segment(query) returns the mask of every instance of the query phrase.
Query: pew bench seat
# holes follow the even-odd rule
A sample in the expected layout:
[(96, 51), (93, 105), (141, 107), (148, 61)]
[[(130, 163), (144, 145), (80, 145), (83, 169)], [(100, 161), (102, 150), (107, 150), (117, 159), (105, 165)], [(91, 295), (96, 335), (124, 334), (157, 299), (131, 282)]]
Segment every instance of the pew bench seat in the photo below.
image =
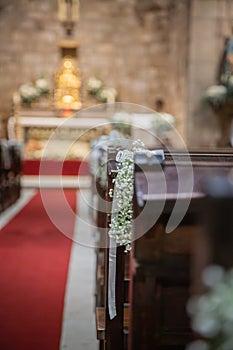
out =
[[(104, 307), (96, 307), (96, 314), (95, 312), (96, 320), (96, 329), (97, 339), (101, 341), (104, 341), (106, 338), (106, 330), (105, 323), (106, 325), (105, 319), (106, 311)], [(124, 328), (123, 330), (124, 334), (128, 334), (129, 322), (129, 308), (126, 304), (126, 306), (124, 306)]]

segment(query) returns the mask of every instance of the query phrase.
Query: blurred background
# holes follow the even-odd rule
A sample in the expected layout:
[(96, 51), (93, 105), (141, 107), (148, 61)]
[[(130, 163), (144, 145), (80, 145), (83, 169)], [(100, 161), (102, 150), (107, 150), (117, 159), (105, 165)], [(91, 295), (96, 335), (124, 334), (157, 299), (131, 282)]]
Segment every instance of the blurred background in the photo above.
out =
[[(106, 100), (90, 93), (90, 79), (97, 78), (110, 90), (110, 102), (114, 101), (138, 104), (156, 110), (156, 100), (163, 100), (165, 111), (175, 116), (177, 128), (190, 147), (202, 147), (231, 146), (229, 136), (230, 124), (224, 129), (219, 111), (203, 102), (203, 97), (209, 87), (220, 84), (220, 72), (223, 66), (226, 43), (232, 34), (233, 4), (232, 0), (109, 0), (75, 0), (71, 1), (61, 0), (0, 0), (0, 108), (1, 138), (9, 138), (8, 122), (10, 117), (15, 116), (17, 108), (26, 109), (32, 108), (45, 111), (47, 118), (56, 110), (63, 111), (62, 117), (69, 115), (69, 111), (91, 106)], [(59, 106), (56, 76), (67, 54), (75, 61), (78, 92), (75, 105), (69, 105), (70, 99), (66, 100), (66, 106)], [(27, 103), (22, 106), (22, 95), (19, 103), (19, 94), (27, 84), (32, 85), (41, 77), (47, 82), (39, 81), (42, 85), (41, 90), (49, 89), (49, 100), (37, 99), (37, 106)], [(227, 137), (223, 138), (223, 128)]]

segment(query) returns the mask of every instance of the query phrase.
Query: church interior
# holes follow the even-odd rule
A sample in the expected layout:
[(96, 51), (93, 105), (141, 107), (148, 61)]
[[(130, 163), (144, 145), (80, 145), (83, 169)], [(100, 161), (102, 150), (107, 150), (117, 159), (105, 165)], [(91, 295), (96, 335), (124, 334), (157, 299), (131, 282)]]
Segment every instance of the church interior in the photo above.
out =
[(233, 345), (233, 103), (233, 0), (0, 0), (0, 309), (0, 350), (233, 350)]

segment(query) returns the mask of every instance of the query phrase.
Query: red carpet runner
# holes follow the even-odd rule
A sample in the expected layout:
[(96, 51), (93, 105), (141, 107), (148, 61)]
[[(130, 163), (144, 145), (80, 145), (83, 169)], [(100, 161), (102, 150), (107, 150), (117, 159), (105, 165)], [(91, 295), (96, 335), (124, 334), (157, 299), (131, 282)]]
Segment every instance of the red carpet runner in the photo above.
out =
[[(72, 241), (62, 234), (50, 221), (43, 207), (39, 191), (26, 206), (1, 230), (0, 237), (0, 350), (58, 350), (60, 341), (64, 299), (69, 260)], [(50, 191), (49, 204), (62, 213), (62, 204), (57, 199), (59, 190), (45, 190)], [(65, 190), (65, 196), (71, 208), (75, 211), (76, 201), (76, 190)], [(74, 215), (62, 218), (66, 223), (66, 228), (68, 235), (72, 235), (74, 223)]]
[(73, 176), (82, 175), (88, 175), (89, 173), (89, 166), (88, 162), (84, 161), (66, 160), (64, 162), (52, 160), (43, 160), (42, 165), (43, 163), (43, 166), (41, 170), (40, 167), (41, 163), (40, 160), (27, 160), (25, 159), (22, 164), (22, 173), (25, 175), (62, 175), (69, 175)]

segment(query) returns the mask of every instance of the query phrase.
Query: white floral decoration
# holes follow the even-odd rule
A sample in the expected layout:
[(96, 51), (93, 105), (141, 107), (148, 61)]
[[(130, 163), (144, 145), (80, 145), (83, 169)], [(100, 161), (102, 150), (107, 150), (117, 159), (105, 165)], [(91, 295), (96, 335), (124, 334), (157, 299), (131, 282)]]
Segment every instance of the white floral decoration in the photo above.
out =
[(172, 130), (174, 127), (175, 129), (176, 122), (175, 118), (171, 114), (162, 112), (156, 112), (153, 119), (152, 118), (151, 125), (155, 133), (161, 133)]
[(35, 80), (34, 84), (32, 83), (28, 83), (22, 84), (19, 88), (19, 96), (21, 101), (25, 103), (30, 103), (39, 100), (39, 98), (43, 95), (44, 95), (48, 94), (50, 89), (48, 80), (44, 77), (40, 77)]
[(40, 95), (41, 94), (47, 94), (49, 92), (49, 88), (50, 89), (48, 80), (43, 77), (39, 77), (41, 78), (36, 79), (35, 84), (35, 86), (38, 90)]
[(21, 98), (23, 102), (30, 102), (35, 101), (38, 97), (39, 95), (38, 91), (35, 86), (32, 86), (34, 85), (27, 83), (29, 84), (22, 84), (19, 89), (19, 93)]
[(105, 87), (101, 89), (100, 89), (97, 94), (96, 96), (98, 101), (100, 101), (106, 103), (112, 103), (116, 102), (117, 96), (117, 92), (115, 88), (109, 87)]
[(102, 88), (103, 84), (102, 80), (95, 76), (91, 77), (90, 77), (87, 84), (87, 89), (89, 93), (94, 95)]
[(206, 96), (211, 97), (209, 98), (214, 98), (219, 96), (220, 95), (225, 97), (225, 96), (227, 92), (227, 88), (223, 85), (214, 85), (207, 88), (206, 92)]
[(215, 85), (208, 87), (203, 96), (203, 100), (208, 103), (215, 108), (217, 108), (224, 104), (225, 100), (226, 102), (227, 94), (227, 87), (223, 85), (219, 84), (221, 85)]
[(128, 113), (124, 111), (122, 111), (114, 113), (111, 119), (111, 124), (113, 128), (122, 132), (128, 132), (128, 134), (130, 134), (131, 122), (131, 115)]
[(112, 103), (116, 102), (118, 93), (116, 89), (112, 87), (108, 87), (104, 86), (103, 82), (99, 77), (95, 76), (88, 78), (87, 86), (87, 90), (89, 94), (95, 96), (96, 100), (103, 103)]
[[(204, 339), (201, 340), (203, 349), (218, 350), (233, 350), (233, 331), (232, 333), (233, 326), (233, 269), (226, 271), (220, 266), (216, 265), (210, 265), (204, 270), (203, 277), (203, 282), (209, 290), (206, 293), (200, 296), (192, 297), (189, 301), (187, 307), (188, 313), (190, 314), (192, 323), (192, 329), (201, 335)], [(186, 350), (197, 349), (200, 349), (196, 347), (198, 341), (189, 344)]]
[(115, 242), (121, 246), (125, 245), (125, 252), (131, 251), (132, 231), (133, 207), (134, 179), (134, 156), (135, 152), (145, 150), (144, 144), (140, 140), (136, 140), (138, 141), (133, 142), (131, 151), (127, 150), (119, 151), (117, 155), (116, 160), (121, 163), (116, 177), (113, 181), (114, 185), (114, 190), (111, 189), (109, 192), (110, 197), (113, 197), (113, 203), (109, 235)]

